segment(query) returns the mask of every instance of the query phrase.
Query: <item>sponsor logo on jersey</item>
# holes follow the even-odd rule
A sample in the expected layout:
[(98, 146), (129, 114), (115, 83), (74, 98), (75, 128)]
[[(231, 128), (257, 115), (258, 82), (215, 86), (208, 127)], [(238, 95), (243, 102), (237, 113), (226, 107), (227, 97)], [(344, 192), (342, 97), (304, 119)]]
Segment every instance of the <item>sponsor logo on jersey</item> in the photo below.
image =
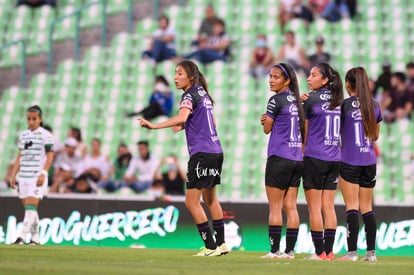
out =
[(321, 94), (320, 97), (320, 99), (326, 101), (332, 98), (332, 95), (328, 94)]
[(293, 115), (298, 115), (298, 108), (295, 104), (291, 104), (289, 107), (289, 112)]
[(291, 95), (289, 95), (288, 94), (287, 99), (289, 102), (293, 102), (297, 100), (296, 99), (295, 96)]
[(207, 94), (205, 90), (204, 89), (200, 87), (198, 90), (198, 94), (203, 97)]
[(352, 100), (352, 106), (355, 108), (359, 108), (360, 106), (360, 104), (358, 100), (354, 100), (353, 102)]
[(362, 120), (362, 117), (361, 112), (359, 109), (352, 112), (352, 118), (355, 120)]
[(329, 102), (325, 102), (327, 103), (322, 104), (321, 108), (323, 108), (321, 109), (325, 111), (329, 110), (329, 107), (330, 103)]

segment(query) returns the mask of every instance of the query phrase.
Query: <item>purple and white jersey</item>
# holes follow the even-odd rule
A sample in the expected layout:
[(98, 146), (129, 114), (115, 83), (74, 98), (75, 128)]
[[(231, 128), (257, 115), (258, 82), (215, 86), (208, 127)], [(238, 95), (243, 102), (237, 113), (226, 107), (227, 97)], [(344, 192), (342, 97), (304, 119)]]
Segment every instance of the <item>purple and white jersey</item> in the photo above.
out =
[(218, 134), (214, 123), (213, 110), (213, 105), (206, 91), (200, 86), (193, 86), (181, 96), (180, 108), (186, 108), (190, 110), (191, 114), (184, 125), (186, 136), (188, 149), (190, 156), (200, 152), (209, 153), (223, 153)]
[[(365, 131), (363, 126), (359, 100), (354, 96), (353, 96), (346, 99), (342, 107), (341, 124), (342, 148), (342, 162), (355, 166), (367, 166), (376, 164), (376, 158), (374, 150), (374, 142), (373, 142), (365, 137)], [(375, 115), (377, 123), (382, 121), (382, 114), (378, 103), (374, 100)]]
[(329, 110), (330, 100), (332, 96), (331, 91), (323, 88), (317, 91), (311, 92), (308, 99), (304, 103), (305, 118), (308, 120), (308, 128), (304, 154), (304, 156), (326, 161), (341, 161), (340, 135), (341, 117), (341, 106), (337, 106), (334, 110)]
[(293, 92), (287, 90), (271, 97), (268, 102), (267, 107), (266, 115), (274, 120), (268, 146), (268, 157), (273, 156), (277, 156), (296, 161), (303, 161), (302, 150), (302, 139), (299, 124), (299, 117), (298, 113), (297, 102)]

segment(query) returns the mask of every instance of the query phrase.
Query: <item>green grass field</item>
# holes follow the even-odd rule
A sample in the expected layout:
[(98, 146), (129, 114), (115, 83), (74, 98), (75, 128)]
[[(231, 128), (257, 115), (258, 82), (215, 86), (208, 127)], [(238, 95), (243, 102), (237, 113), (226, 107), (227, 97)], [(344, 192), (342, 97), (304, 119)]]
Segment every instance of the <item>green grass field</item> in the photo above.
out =
[(265, 253), (253, 252), (232, 252), (227, 255), (218, 257), (195, 257), (191, 256), (197, 251), (181, 250), (145, 249), (115, 248), (86, 247), (44, 246), (26, 246), (0, 245), (0, 274), (117, 274), (232, 274), (236, 275), (245, 274), (270, 274), (276, 272), (280, 274), (345, 274), (349, 275), (362, 274), (414, 274), (414, 257), (378, 257), (378, 263), (358, 262), (316, 261), (303, 260), (306, 255), (296, 255), (295, 260), (284, 260), (262, 259), (258, 258)]

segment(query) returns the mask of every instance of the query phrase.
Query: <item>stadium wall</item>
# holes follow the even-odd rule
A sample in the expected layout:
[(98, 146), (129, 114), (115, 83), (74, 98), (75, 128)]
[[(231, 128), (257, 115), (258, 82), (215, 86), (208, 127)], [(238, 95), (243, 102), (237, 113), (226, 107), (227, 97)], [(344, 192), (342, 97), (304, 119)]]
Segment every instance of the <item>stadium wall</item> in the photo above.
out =
[[(39, 207), (41, 244), (50, 245), (105, 246), (143, 248), (160, 248), (199, 249), (202, 244), (192, 219), (185, 207), (182, 197), (168, 201), (154, 201), (143, 198), (135, 199), (122, 199), (118, 197), (75, 196), (74, 195), (49, 197), (43, 201)], [(231, 250), (265, 251), (269, 250), (267, 231), (267, 225), (268, 205), (263, 202), (243, 202), (223, 202), (222, 207), (225, 212), (226, 236), (226, 241)], [(378, 223), (377, 240), (377, 255), (385, 255), (414, 256), (414, 228), (413, 207), (403, 206), (384, 206), (375, 206), (375, 211)], [(22, 227), (23, 209), (17, 196), (0, 196), (0, 243), (12, 243), (17, 237)], [(306, 206), (302, 204), (298, 206), (301, 222), (297, 244), (295, 249), (296, 253), (312, 253), (313, 249), (308, 222), (308, 214)], [(343, 204), (336, 206), (338, 217), (338, 226), (334, 248), (334, 253), (339, 254), (346, 252), (346, 243), (345, 210)], [(358, 248), (363, 253), (365, 249), (365, 240), (363, 228), (360, 229)], [(284, 234), (281, 241), (284, 247)]]

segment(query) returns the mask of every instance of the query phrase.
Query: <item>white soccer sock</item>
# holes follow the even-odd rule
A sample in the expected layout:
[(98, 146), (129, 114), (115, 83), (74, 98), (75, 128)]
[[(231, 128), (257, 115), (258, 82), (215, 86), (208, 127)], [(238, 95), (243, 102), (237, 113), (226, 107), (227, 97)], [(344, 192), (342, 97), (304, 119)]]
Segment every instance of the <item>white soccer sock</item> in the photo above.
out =
[(37, 209), (35, 206), (31, 205), (26, 205), (25, 208), (25, 215), (23, 221), (23, 227), (20, 236), (24, 241), (27, 235), (27, 234), (32, 232), (33, 224), (37, 215)]
[(33, 242), (40, 243), (39, 238), (39, 219), (38, 212), (36, 211), (34, 219), (32, 225), (31, 230), (31, 239)]

